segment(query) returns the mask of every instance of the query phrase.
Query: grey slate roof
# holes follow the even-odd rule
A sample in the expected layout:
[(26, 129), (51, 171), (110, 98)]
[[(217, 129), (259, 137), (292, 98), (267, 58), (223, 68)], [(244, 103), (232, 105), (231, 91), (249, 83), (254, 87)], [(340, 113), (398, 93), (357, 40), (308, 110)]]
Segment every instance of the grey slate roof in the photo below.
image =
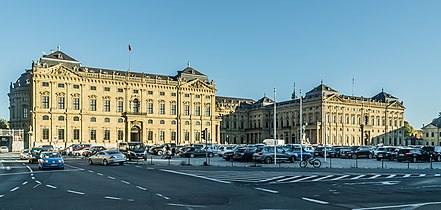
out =
[(178, 71), (178, 76), (182, 74), (182, 73), (187, 74), (192, 74), (194, 75), (207, 76), (198, 71), (190, 67), (188, 67), (183, 70), (181, 71)]
[(383, 91), (378, 94), (372, 97), (371, 99), (385, 103), (387, 103), (392, 101), (396, 101), (399, 99), (395, 97), (390, 94), (387, 93)]
[(48, 55), (43, 55), (43, 58), (47, 58), (60, 60), (69, 61), (73, 61), (78, 62), (78, 61), (69, 56), (64, 53), (60, 51), (55, 51)]

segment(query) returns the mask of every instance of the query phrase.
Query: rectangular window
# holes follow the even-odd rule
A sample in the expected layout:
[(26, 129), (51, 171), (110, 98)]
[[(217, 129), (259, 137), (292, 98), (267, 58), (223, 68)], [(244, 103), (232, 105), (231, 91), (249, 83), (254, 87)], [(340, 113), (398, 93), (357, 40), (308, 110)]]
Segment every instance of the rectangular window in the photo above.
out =
[(110, 87), (104, 87), (104, 91), (109, 92), (110, 91)]
[(60, 140), (64, 140), (65, 139), (64, 136), (64, 129), (58, 129), (58, 139)]
[(171, 115), (176, 115), (176, 108), (177, 108), (176, 104), (171, 104)]
[(64, 88), (64, 84), (62, 83), (58, 83), (58, 88)]
[(188, 115), (186, 116), (190, 115), (190, 107), (187, 103), (185, 106), (184, 104), (184, 115)]
[(162, 103), (160, 105), (160, 113), (158, 114), (165, 114), (165, 105), (166, 104)]
[(200, 116), (200, 110), (201, 112), (200, 107), (201, 106), (195, 106), (195, 114), (196, 116)]
[(122, 113), (123, 111), (123, 101), (118, 101), (117, 111), (118, 113)]
[(148, 95), (153, 95), (153, 91), (148, 91)]
[(80, 138), (80, 130), (78, 129), (73, 129), (73, 139), (75, 140), (79, 140)]
[(205, 96), (206, 99), (210, 99), (211, 97), (207, 95), (208, 96)]
[(73, 87), (75, 89), (79, 89), (80, 86), (78, 84), (74, 84)]
[(165, 96), (165, 92), (160, 92), (160, 96)]
[(28, 118), (28, 109), (29, 108), (25, 107), (23, 109), (23, 118)]
[(90, 111), (96, 111), (96, 99), (91, 99), (90, 102)]
[(164, 131), (160, 131), (159, 133), (159, 137), (160, 139), (158, 140), (163, 141), (165, 140), (165, 132)]
[(49, 107), (49, 96), (42, 96), (42, 108), (44, 109), (48, 109)]
[(148, 114), (153, 114), (153, 103), (151, 102), (150, 102), (146, 105), (148, 105), (147, 109), (148, 107)]
[(96, 86), (90, 86), (90, 90), (96, 90)]
[(133, 90), (134, 95), (135, 94), (138, 94), (139, 92), (139, 90)]
[(110, 112), (110, 100), (104, 100), (104, 111), (106, 112)]
[(171, 139), (172, 141), (176, 141), (176, 131), (172, 131), (171, 134)]
[(73, 109), (75, 110), (79, 110), (80, 108), (80, 99), (78, 98), (73, 98)]
[(151, 141), (153, 140), (153, 131), (148, 131), (148, 140)]
[(58, 109), (65, 109), (65, 98), (63, 97), (58, 97)]
[(210, 106), (206, 106), (205, 109), (205, 116), (208, 116), (206, 117), (211, 116), (211, 107)]
[(190, 97), (190, 94), (185, 94), (184, 97)]
[(47, 128), (43, 128), (42, 131), (42, 136), (43, 140), (48, 140), (49, 138), (49, 129)]
[(42, 86), (44, 87), (48, 87), (49, 86), (49, 82), (42, 82)]
[(200, 94), (196, 94), (195, 96), (196, 98), (200, 98)]
[(121, 141), (123, 140), (124, 133), (123, 130), (118, 130), (118, 140)]
[(176, 95), (176, 93), (171, 93), (171, 96), (175, 97)]
[(104, 140), (110, 140), (110, 130), (106, 130), (108, 129), (104, 130)]
[(123, 88), (118, 88), (117, 91), (119, 92), (123, 92)]
[(184, 139), (187, 143), (188, 142), (190, 138), (189, 133), (187, 130), (184, 134)]
[(96, 140), (96, 130), (90, 130), (90, 139), (92, 140)]

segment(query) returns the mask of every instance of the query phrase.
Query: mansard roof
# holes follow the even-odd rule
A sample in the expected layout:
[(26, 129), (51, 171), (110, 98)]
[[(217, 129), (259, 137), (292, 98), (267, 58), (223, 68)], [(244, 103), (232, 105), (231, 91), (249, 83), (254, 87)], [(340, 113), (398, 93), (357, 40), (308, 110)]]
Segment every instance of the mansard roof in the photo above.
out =
[(53, 59), (63, 61), (69, 61), (78, 62), (78, 61), (69, 56), (63, 52), (61, 51), (55, 51), (50, 54), (48, 55), (43, 55), (43, 58)]
[(387, 93), (383, 91), (378, 94), (372, 97), (371, 99), (385, 103), (396, 101), (398, 100), (398, 98), (393, 96), (393, 95)]
[(305, 94), (305, 98), (318, 97), (320, 97), (324, 95), (339, 94), (338, 91), (337, 91), (330, 87), (322, 83), (321, 84)]
[(178, 71), (178, 75), (179, 77), (182, 73), (186, 74), (190, 74), (202, 76), (207, 76), (189, 66), (188, 67), (181, 71)]

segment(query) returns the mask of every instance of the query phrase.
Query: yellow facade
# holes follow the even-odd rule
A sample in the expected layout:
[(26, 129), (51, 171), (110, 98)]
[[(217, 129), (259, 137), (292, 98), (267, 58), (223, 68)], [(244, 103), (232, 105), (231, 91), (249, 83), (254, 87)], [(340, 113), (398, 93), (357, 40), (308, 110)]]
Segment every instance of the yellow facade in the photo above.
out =
[[(48, 144), (61, 148), (77, 143), (85, 143), (116, 147), (118, 142), (142, 142), (149, 144), (173, 143), (180, 145), (205, 142), (201, 138), (201, 131), (207, 129), (210, 137), (209, 142), (217, 143), (220, 135), (219, 121), (215, 114), (215, 97), (216, 91), (214, 81), (209, 81), (207, 76), (202, 74), (189, 66), (174, 76), (168, 76), (84, 67), (80, 63), (61, 52), (57, 51), (41, 58), (39, 62), (33, 63), (32, 69), (27, 71), (17, 82), (11, 85), (10, 95), (10, 103), (16, 113), (13, 117), (11, 112), (11, 126), (23, 129), (28, 133), (28, 141), (30, 147)], [(29, 114), (24, 114), (25, 110), (21, 104), (17, 104), (19, 94), (29, 96), (27, 105)], [(22, 82), (27, 77), (27, 83)]]

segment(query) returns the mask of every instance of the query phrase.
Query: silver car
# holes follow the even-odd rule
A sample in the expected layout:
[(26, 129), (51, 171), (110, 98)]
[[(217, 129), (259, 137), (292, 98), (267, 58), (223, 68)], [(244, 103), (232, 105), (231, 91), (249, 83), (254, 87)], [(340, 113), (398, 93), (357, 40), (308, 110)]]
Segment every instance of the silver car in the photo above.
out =
[(118, 163), (119, 165), (123, 165), (126, 160), (126, 156), (119, 151), (115, 150), (104, 150), (106, 151), (101, 151), (94, 155), (89, 157), (88, 161), (90, 165), (97, 164), (102, 164), (106, 166), (110, 164)]
[(24, 149), (20, 154), (20, 160), (28, 160), (30, 157), (30, 153), (29, 149)]

